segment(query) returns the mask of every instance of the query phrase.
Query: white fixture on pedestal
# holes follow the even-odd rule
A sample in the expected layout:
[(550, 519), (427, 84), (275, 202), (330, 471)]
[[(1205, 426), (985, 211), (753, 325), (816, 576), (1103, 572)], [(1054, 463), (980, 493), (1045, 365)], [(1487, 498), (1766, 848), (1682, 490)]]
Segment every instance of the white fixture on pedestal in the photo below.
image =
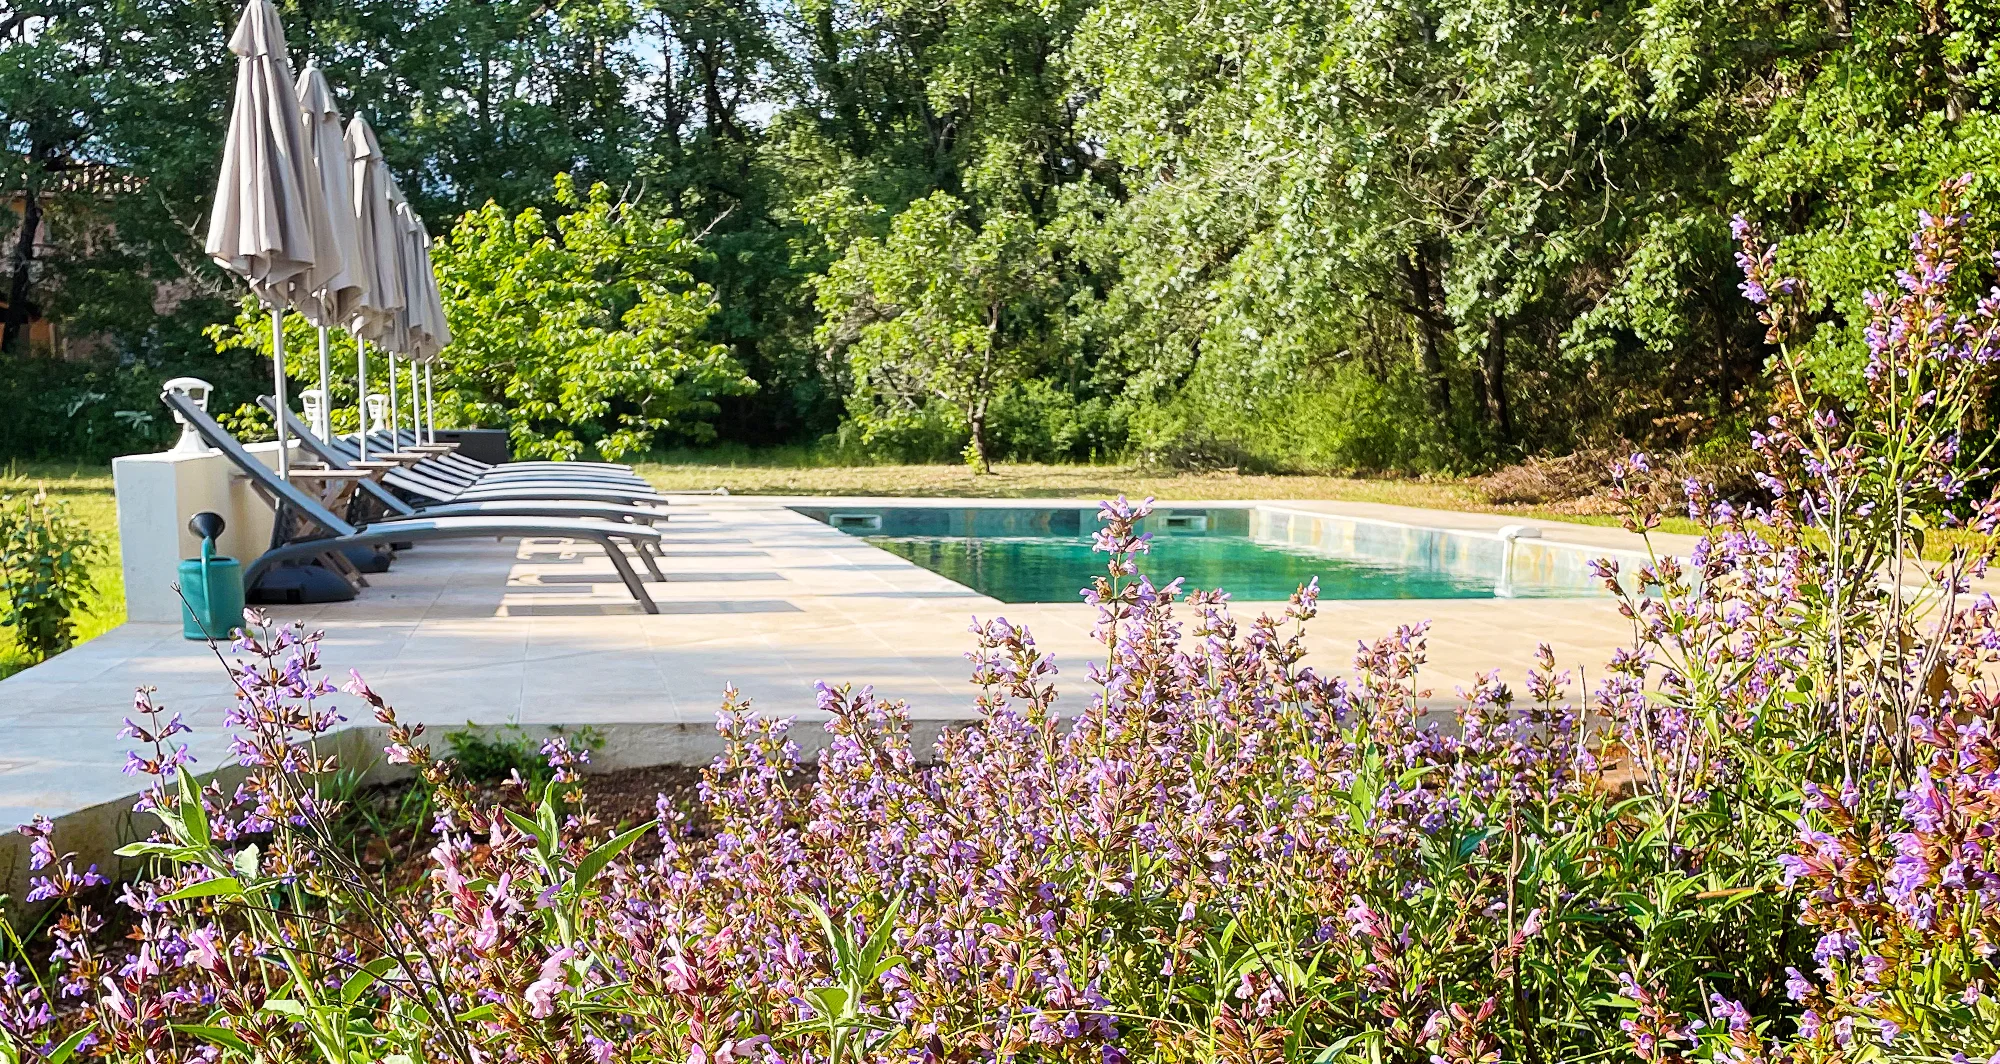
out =
[[(207, 381), (192, 377), (177, 377), (167, 381), (162, 385), (163, 391), (172, 391), (185, 395), (199, 408), (206, 411), (213, 386)], [(207, 453), (212, 450), (202, 438), (196, 429), (176, 411), (173, 419), (182, 425), (182, 434), (170, 453)]]
[(306, 417), (307, 424), (312, 428), (314, 435), (322, 441), (330, 440), (329, 410), (325, 391), (318, 389), (309, 389), (300, 393), (301, 405)]

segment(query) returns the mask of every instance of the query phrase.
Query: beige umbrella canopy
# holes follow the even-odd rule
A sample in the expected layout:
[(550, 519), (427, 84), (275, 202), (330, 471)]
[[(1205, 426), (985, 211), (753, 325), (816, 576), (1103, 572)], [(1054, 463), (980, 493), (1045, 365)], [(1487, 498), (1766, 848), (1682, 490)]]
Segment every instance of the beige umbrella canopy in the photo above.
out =
[(389, 243), (383, 251), (386, 257), (393, 258), (399, 283), (396, 308), (381, 324), (371, 338), (385, 349), (400, 354), (410, 351), (410, 315), (417, 310), (411, 295), (417, 286), (415, 278), (421, 266), (414, 253), (411, 233), (419, 223), (397, 184), (392, 180), (387, 187), (387, 213), (390, 231)]
[(318, 327), (320, 403), (315, 412), (314, 430), (323, 440), (330, 437), (330, 411), (325, 400), (330, 393), (329, 331), (351, 318), (367, 294), (367, 282), (358, 247), (358, 220), (351, 178), (352, 167), (336, 101), (324, 75), (316, 65), (309, 65), (299, 78), (297, 88), (312, 154), (318, 196), (328, 219), (332, 243), (342, 262), (341, 270), (299, 303), (298, 309)]
[(401, 196), (370, 124), (358, 114), (347, 126), (346, 141), (351, 164), (352, 192), (357, 220), (357, 249), (367, 288), (346, 324), (357, 339), (357, 408), (362, 456), (367, 457), (369, 427), (367, 405), (367, 347), (370, 342), (385, 346), (395, 339), (397, 318), (404, 312), (406, 286), (403, 267), (401, 222), (395, 207)]
[[(278, 403), (286, 403), (282, 334), (282, 310), (295, 306), (340, 274), (343, 265), (323, 202), (287, 54), (281, 21), (270, 0), (248, 0), (229, 47), (239, 58), (236, 92), (205, 251), (225, 268), (243, 277), (273, 313), (274, 381)], [(289, 474), (289, 459), (284, 418), (277, 419), (280, 473)]]
[(389, 369), (390, 427), (396, 429), (400, 410), (396, 355), (401, 354), (414, 360), (422, 355), (427, 343), (424, 331), (427, 316), (425, 282), (429, 275), (429, 266), (425, 246), (427, 240), (421, 220), (402, 195), (399, 188), (395, 188), (393, 199), (398, 232), (396, 246), (404, 281), (403, 308), (395, 317), (383, 343), (390, 352)]
[(405, 286), (398, 247), (400, 232), (394, 204), (401, 198), (372, 127), (359, 114), (347, 124), (346, 145), (351, 162), (351, 191), (357, 223), (357, 255), (366, 289), (345, 323), (354, 334), (374, 340), (402, 308)]
[[(451, 337), (445, 318), (430, 252), (431, 241), (420, 219), (416, 219), (416, 226), (413, 237), (418, 268), (411, 294), (416, 310), (412, 315), (412, 355), (411, 388), (413, 429), (423, 432), (428, 420), (430, 432), (434, 433), (435, 410), (431, 407), (428, 385), (432, 367), (441, 351), (450, 341)], [(419, 386), (416, 368), (422, 365), (425, 384), (422, 391), (422, 406), (429, 416), (426, 420), (418, 414)]]
[(281, 22), (270, 0), (248, 0), (229, 46), (239, 59), (236, 93), (205, 251), (226, 269), (243, 277), (269, 307), (291, 307), (293, 295), (315, 287), (340, 269), (340, 262), (323, 260), (319, 244), (331, 238), (323, 204), (314, 193), (316, 186), (304, 124), (286, 54)]
[(296, 305), (298, 310), (317, 325), (335, 329), (351, 318), (367, 297), (369, 286), (359, 249), (358, 216), (352, 182), (352, 165), (337, 105), (324, 75), (316, 65), (309, 65), (298, 80), (298, 92), (313, 164), (314, 191), (328, 222), (327, 234), (340, 265), (334, 273), (324, 275), (321, 284)]
[(421, 220), (411, 214), (415, 225), (412, 237), (417, 272), (408, 292), (415, 308), (411, 313), (412, 357), (423, 362), (431, 362), (441, 349), (451, 341), (430, 254), (431, 240)]

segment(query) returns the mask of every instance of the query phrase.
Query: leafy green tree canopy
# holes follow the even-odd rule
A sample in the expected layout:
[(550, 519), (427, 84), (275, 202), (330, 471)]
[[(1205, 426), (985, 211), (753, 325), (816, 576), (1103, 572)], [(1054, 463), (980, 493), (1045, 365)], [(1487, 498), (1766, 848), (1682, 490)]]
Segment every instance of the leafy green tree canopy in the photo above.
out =
[(505, 427), (518, 454), (569, 458), (591, 451), (612, 459), (647, 449), (663, 437), (711, 439), (716, 397), (745, 393), (756, 387), (721, 345), (698, 338), (716, 304), (712, 291), (688, 272), (701, 253), (680, 221), (654, 212), (645, 203), (616, 200), (602, 183), (581, 192), (566, 175), (557, 177), (555, 200), (565, 211), (551, 222), (535, 207), (511, 216), (493, 203), (466, 214), (432, 253), (453, 338), (445, 363), (440, 408), (457, 423)]
[(982, 474), (991, 471), (987, 411), (1002, 386), (1023, 376), (1033, 365), (1039, 339), (1034, 328), (1036, 304), (1049, 297), (1048, 253), (1032, 223), (1024, 215), (996, 211), (975, 227), (964, 204), (946, 193), (937, 193), (914, 202), (894, 219), (887, 237), (856, 240), (821, 281), (818, 306), (825, 317), (815, 336), (827, 350), (847, 355), (856, 391), (850, 410), (868, 432), (922, 412), (934, 400), (948, 405), (963, 418), (970, 437), (965, 459)]
[[(367, 112), (414, 206), (442, 233), (467, 209), (482, 240), (539, 206), (543, 220), (491, 248), (552, 246), (621, 281), (588, 299), (613, 335), (680, 328), (642, 325), (640, 250), (602, 252), (561, 233), (555, 174), (605, 185), (647, 219), (675, 218), (700, 235), (657, 281), (678, 296), (709, 292), (697, 328), (668, 347), (699, 362), (726, 345), (728, 387), (690, 369), (664, 400), (617, 386), (602, 411), (520, 384), (530, 408), (505, 417), (528, 449), (616, 448), (706, 433), (754, 444), (866, 439), (874, 452), (948, 453), (983, 416), (974, 451), (1052, 458), (1133, 452), (1186, 462), (1297, 470), (1460, 470), (1622, 438), (1670, 448), (1739, 439), (1764, 402), (1762, 331), (1738, 299), (1726, 219), (1739, 210), (1761, 220), (1815, 296), (1814, 372), (1851, 390), (1859, 380), (1863, 289), (1885, 283), (1915, 210), (1943, 178), (1970, 171), (1978, 240), (1993, 236), (1999, 17), (1991, 4), (1656, 0), (1576, 5), (1524, 0), (490, 0), (280, 0), (295, 61), (324, 67), (347, 113)], [(94, 450), (140, 449), (159, 428), (111, 420), (152, 409), (150, 377), (209, 376), (232, 406), (257, 387), (252, 361), (200, 342), (239, 290), (199, 253), (234, 77), (226, 44), (238, 2), (25, 0), (0, 7), (0, 174), (34, 209), (0, 213), (0, 392), (96, 418)], [(965, 256), (974, 244), (1042, 265), (991, 323), (947, 295), (990, 286)], [(75, 436), (68, 414), (0, 432), (0, 452), (63, 453)], [(507, 404), (509, 376), (466, 382), (467, 416), (487, 419)], [(947, 387), (908, 350), (956, 365)], [(59, 349), (84, 369), (27, 364)], [(567, 311), (509, 310), (521, 322)]]

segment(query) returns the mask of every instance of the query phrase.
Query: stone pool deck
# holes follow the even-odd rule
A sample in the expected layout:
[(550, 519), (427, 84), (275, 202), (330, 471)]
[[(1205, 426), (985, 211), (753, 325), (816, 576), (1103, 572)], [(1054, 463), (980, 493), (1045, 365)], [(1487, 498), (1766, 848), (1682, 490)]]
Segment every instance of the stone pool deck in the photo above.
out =
[[(1087, 697), (1083, 665), (1101, 650), (1087, 635), (1094, 611), (1078, 604), (1002, 604), (788, 509), (791, 504), (826, 505), (834, 500), (755, 497), (676, 497), (665, 530), (665, 583), (651, 585), (661, 613), (640, 614), (597, 549), (560, 542), (431, 544), (407, 553), (354, 602), (272, 611), (325, 631), (323, 658), (334, 677), (357, 669), (410, 720), (428, 722), (434, 735), (461, 725), (597, 726), (610, 738), (600, 764), (704, 763), (715, 751), (712, 723), (725, 686), (733, 684), (765, 712), (811, 718), (816, 681), (870, 683), (882, 694), (907, 700), (927, 729), (969, 716), (972, 695), (965, 658), (971, 619), (1001, 616), (1028, 626), (1061, 667), (1073, 705)], [(223, 761), (222, 715), (234, 700), (224, 669), (204, 645), (184, 641), (175, 626), (129, 624), (0, 683), (0, 828), (40, 813), (84, 815), (111, 826), (135, 784), (119, 770), (130, 742), (116, 737), (138, 685), (157, 686), (156, 701), (185, 715), (203, 768)], [(1551, 643), (1561, 663), (1592, 676), (1630, 631), (1608, 598), (1327, 601), (1310, 637), (1319, 667), (1345, 671), (1357, 641), (1377, 639), (1401, 623), (1431, 619), (1429, 685), (1442, 700), (1485, 669), (1518, 683), (1538, 641)], [(1261, 506), (1488, 534), (1519, 519), (1361, 504), (1206, 502), (1188, 506)], [(1607, 550), (1634, 550), (1638, 538), (1614, 529), (1536, 522), (1545, 539)], [(1055, 505), (1060, 501), (952, 501), (963, 507)], [(10, 882), (9, 845), (0, 842), (0, 892)], [(909, 506), (914, 499), (854, 500), (841, 504)], [(1683, 553), (1690, 541), (1662, 536), (1664, 548)]]

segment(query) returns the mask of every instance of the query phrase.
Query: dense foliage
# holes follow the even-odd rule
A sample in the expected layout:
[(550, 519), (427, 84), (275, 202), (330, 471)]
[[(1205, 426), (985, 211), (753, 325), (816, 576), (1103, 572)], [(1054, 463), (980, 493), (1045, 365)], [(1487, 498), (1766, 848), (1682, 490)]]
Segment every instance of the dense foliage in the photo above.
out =
[[(536, 450), (689, 432), (760, 444), (837, 435), (849, 447), (922, 458), (954, 455), (976, 435), (990, 454), (1039, 459), (1137, 451), (1176, 462), (1297, 468), (1451, 469), (1618, 437), (1677, 446), (1741, 433), (1765, 394), (1760, 329), (1731, 293), (1729, 214), (1770, 221), (1786, 268), (1810, 283), (1818, 331), (1803, 354), (1821, 385), (1854, 393), (1865, 358), (1863, 290), (1885, 270), (1908, 215), (1943, 178), (1973, 171), (1972, 203), (1990, 197), (1996, 107), (1990, 47), (2000, 16), (1978, 3), (1653, 1), (1576, 5), (1510, 0), (1057, 0), (609, 2), (605, 3), (350, 1), (282, 4), (295, 50), (322, 65), (349, 110), (364, 109), (433, 233), (487, 204), (512, 221), (534, 207), (559, 245), (565, 172), (703, 247), (670, 265), (714, 293), (713, 311), (673, 324), (677, 352), (721, 344), (757, 389), (708, 388), (717, 415), (684, 405), (680, 377), (660, 385), (671, 413), (633, 414), (629, 381), (573, 403), (521, 383)], [(200, 325), (227, 319), (232, 286), (200, 258), (197, 244), (231, 86), (229, 4), (31, 0), (0, 12), (0, 167), (45, 210), (9, 228), (9, 318), (34, 310), (157, 378), (201, 357)], [(928, 371), (901, 372), (903, 352), (936, 352), (946, 365), (989, 347), (1005, 372), (965, 396)], [(962, 254), (910, 255), (913, 238), (1003, 250), (1033, 283), (975, 284)], [(485, 354), (465, 407), (487, 418), (504, 387)], [(253, 377), (220, 381), (225, 409), (246, 399)], [(5, 377), (30, 371), (13, 322)], [(958, 322), (984, 301), (983, 330)], [(94, 389), (61, 383), (63, 405)]]
[(94, 583), (88, 566), (100, 549), (87, 527), (71, 515), (65, 505), (39, 490), (29, 495), (0, 495), (0, 627), (11, 628), (15, 642), (32, 664), (69, 648), (76, 640), (74, 617), (84, 606)]
[(551, 232), (533, 208), (512, 219), (493, 204), (465, 215), (433, 253), (455, 339), (445, 373), (447, 423), (507, 427), (516, 454), (574, 459), (587, 447), (612, 460), (647, 449), (667, 430), (694, 441), (707, 440), (715, 397), (754, 390), (723, 346), (698, 336), (715, 307), (713, 293), (687, 272), (699, 253), (679, 222), (615, 203), (601, 183), (584, 195), (559, 176), (556, 191), (562, 213)]
[[(702, 253), (678, 221), (615, 199), (603, 184), (585, 190), (559, 175), (553, 222), (533, 207), (511, 216), (492, 203), (466, 214), (432, 249), (443, 305), (453, 333), (450, 357), (434, 368), (432, 392), (438, 402), (440, 423), (505, 428), (516, 455), (573, 459), (588, 450), (614, 460), (658, 445), (709, 440), (716, 398), (755, 389), (723, 346), (700, 337), (715, 308), (714, 293), (688, 272)], [(269, 364), (271, 331), (268, 314), (247, 300), (231, 327), (214, 330), (218, 347)], [(352, 337), (336, 332), (328, 336), (331, 390), (342, 428), (352, 428), (357, 354)], [(295, 314), (286, 324), (286, 360), (293, 378), (318, 386), (318, 331)], [(389, 359), (378, 348), (369, 353), (370, 391), (390, 396)], [(407, 424), (411, 368), (403, 361), (397, 380), (400, 423)]]
[[(0, 978), (0, 1044), (17, 1059), (186, 1057), (233, 1060), (886, 1061), (1428, 1062), (1989, 1060), (1997, 1050), (1993, 812), (1999, 791), (2000, 604), (1972, 587), (2000, 547), (2000, 498), (1968, 498), (1963, 474), (1984, 459), (1962, 436), (2000, 358), (2000, 288), (1966, 254), (1961, 180), (1920, 228), (1896, 292), (1870, 296), (1862, 389), (1845, 401), (1813, 387), (1800, 353), (1813, 295), (1740, 220), (1744, 287), (1798, 382), (1758, 440), (1774, 505), (1753, 515), (1689, 482), (1686, 512), (1704, 531), (1692, 555), (1601, 572), (1634, 633), (1586, 695), (1545, 649), (1517, 693), (1490, 674), (1446, 701), (1424, 688), (1425, 624), (1358, 647), (1347, 677), (1308, 665), (1303, 634), (1319, 606), (1309, 585), (1277, 616), (1238, 619), (1225, 594), (1144, 575), (1143, 504), (1105, 503), (1097, 541), (1108, 567), (1086, 590), (1104, 656), (1084, 666), (1087, 700), (1059, 702), (1057, 667), (1024, 629), (997, 618), (973, 625), (977, 719), (919, 756), (904, 707), (849, 688), (821, 687), (827, 746), (808, 763), (784, 721), (727, 699), (696, 819), (662, 799), (653, 824), (605, 825), (577, 801), (582, 753), (559, 736), (545, 746), (552, 784), (484, 800), (358, 677), (339, 690), (326, 678), (316, 636), (254, 618), (237, 644), (234, 756), (250, 774), (233, 792), (191, 774), (180, 719), (141, 694), (130, 770), (157, 780), (140, 803), (163, 827), (124, 851), (152, 868), (119, 896), (134, 930), (114, 949), (102, 940), (101, 874), (60, 854), (49, 821), (27, 824), (38, 875), (32, 900), (59, 904), (46, 963), (25, 949)], [(408, 894), (383, 893), (341, 838), (331, 762), (314, 740), (342, 722), (343, 691), (373, 715), (439, 809), (429, 878)], [(1633, 529), (1657, 525), (1642, 453), (1616, 471)], [(1958, 525), (1943, 562), (1916, 564), (1924, 539)], [(629, 856), (649, 831), (658, 856)]]
[(980, 472), (991, 471), (990, 413), (995, 399), (1007, 385), (1021, 381), (1035, 362), (1036, 337), (1023, 335), (1022, 311), (1033, 308), (1037, 292), (1049, 292), (1048, 260), (1028, 219), (1017, 215), (991, 216), (976, 230), (965, 222), (966, 207), (940, 192), (915, 203), (896, 217), (885, 241), (864, 237), (854, 242), (823, 279), (819, 302), (825, 317), (817, 335), (824, 345), (847, 356), (857, 386), (850, 411), (865, 443), (934, 419), (940, 405), (956, 418), (953, 427), (969, 437), (964, 457)]
[(14, 362), (0, 373), (0, 407), (11, 415), (0, 420), (0, 454), (11, 458), (48, 459), (103, 463), (119, 455), (165, 449), (173, 443), (179, 428), (159, 401), (160, 385), (175, 376), (191, 375), (210, 381), (229, 396), (247, 398), (270, 390), (270, 368), (232, 352), (209, 349), (197, 330), (190, 330), (194, 338), (182, 352), (133, 358), (130, 362), (95, 358), (71, 361), (34, 357)]

